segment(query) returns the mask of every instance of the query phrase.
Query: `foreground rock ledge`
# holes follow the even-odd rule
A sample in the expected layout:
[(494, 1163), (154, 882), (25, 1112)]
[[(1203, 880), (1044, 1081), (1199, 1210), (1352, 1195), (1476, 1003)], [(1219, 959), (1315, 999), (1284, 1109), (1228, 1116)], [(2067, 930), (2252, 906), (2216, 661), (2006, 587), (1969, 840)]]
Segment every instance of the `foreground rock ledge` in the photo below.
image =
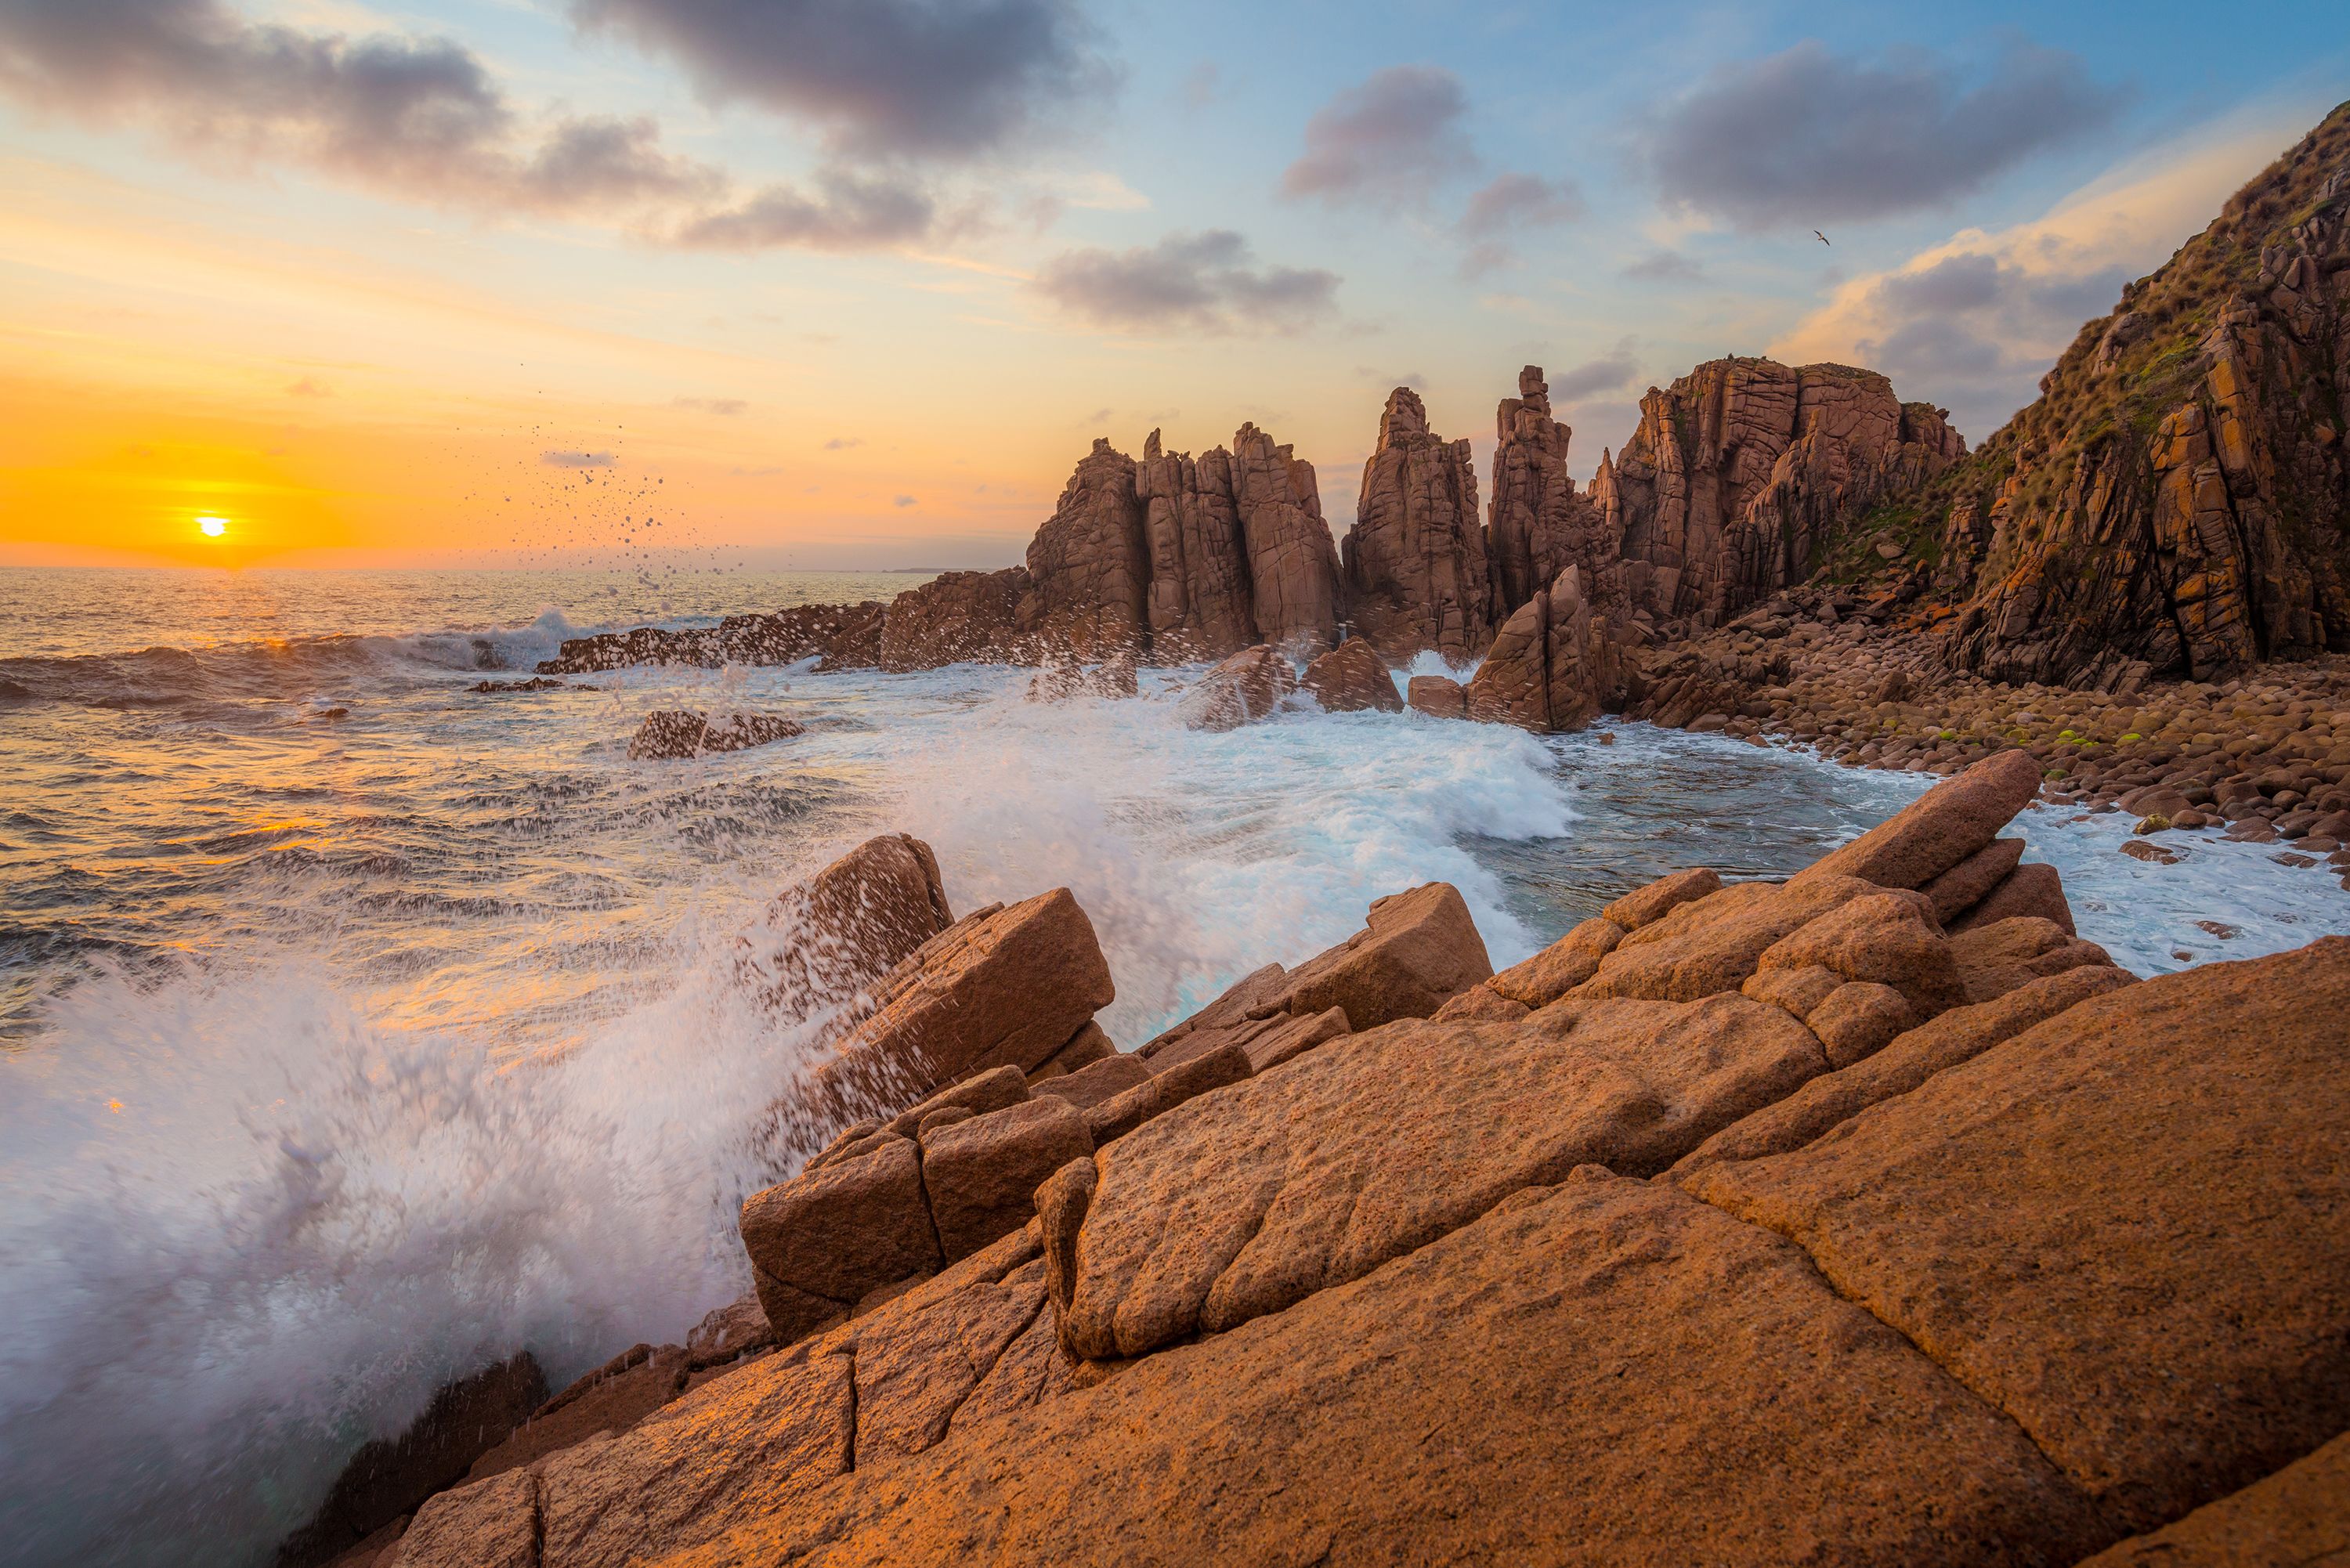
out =
[[(470, 1481), (425, 1502), (389, 1556), (366, 1544), (345, 1561), (527, 1568), (775, 1563), (1502, 1562), (1685, 1564), (2271, 1562), (2339, 1536), (2338, 1442), (2350, 1423), (2350, 940), (2139, 982), (2069, 931), (2060, 885), (2038, 886), (2034, 914), (2006, 913), (2021, 856), (1998, 836), (2027, 791), (2021, 769), (1996, 760), (1950, 782), (1788, 885), (1733, 884), (1692, 869), (1624, 897), (1538, 956), (1493, 975), (1456, 893), (1439, 884), (1381, 902), (1356, 939), (1293, 970), (1269, 965), (1138, 1053), (1119, 1053), (1088, 1023), (1041, 1063), (993, 1061), (933, 1009), (921, 1060), (949, 1079), (918, 1105), (859, 1125), (743, 1214), (776, 1350), (738, 1306), (704, 1327), (708, 1353), (651, 1351), (605, 1374), (675, 1391), (566, 1392)], [(924, 942), (895, 974), (1031, 961), (972, 948), (986, 910)], [(1107, 990), (1037, 998), (1039, 1051)], [(846, 1061), (890, 1033), (892, 1003), (851, 1034)], [(1072, 905), (1049, 951), (1091, 951)], [(992, 1042), (1008, 1016), (993, 1003), (972, 1015)]]

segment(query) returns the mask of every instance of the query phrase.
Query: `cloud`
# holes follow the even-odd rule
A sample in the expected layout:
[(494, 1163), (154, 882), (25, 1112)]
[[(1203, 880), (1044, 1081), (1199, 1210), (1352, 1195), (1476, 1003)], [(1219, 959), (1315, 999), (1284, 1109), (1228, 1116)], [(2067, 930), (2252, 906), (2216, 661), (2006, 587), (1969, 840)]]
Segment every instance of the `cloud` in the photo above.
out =
[(1549, 378), (1549, 394), (1555, 403), (1575, 403), (1599, 393), (1617, 390), (1636, 380), (1638, 367), (1627, 342), (1603, 357), (1585, 362)]
[(1462, 233), (1475, 236), (1488, 236), (1534, 227), (1554, 226), (1579, 220), (1588, 210), (1579, 189), (1571, 180), (1547, 181), (1530, 174), (1514, 172), (1499, 175), (1471, 196), (1460, 223)]
[(844, 437), (837, 437), (828, 440), (823, 443), (823, 451), (839, 451), (851, 449), (863, 444), (862, 438)]
[(938, 221), (936, 205), (925, 191), (898, 174), (866, 175), (833, 167), (817, 172), (812, 191), (786, 184), (768, 185), (738, 205), (696, 217), (678, 229), (673, 241), (690, 249), (754, 250), (783, 246), (833, 251), (885, 249), (930, 237)]
[(820, 127), (834, 153), (853, 158), (965, 158), (999, 148), (1035, 125), (1107, 89), (1116, 73), (1093, 49), (1094, 31), (1072, 0), (574, 0), (573, 13), (583, 26), (619, 33), (645, 48), (679, 58), (707, 97), (746, 100)]
[(33, 107), (98, 123), (144, 122), (180, 149), (212, 159), (306, 165), (360, 185), (445, 204), (563, 214), (707, 195), (722, 182), (716, 170), (661, 152), (650, 120), (574, 117), (556, 120), (533, 146), (515, 109), (480, 59), (449, 38), (378, 34), (359, 38), (247, 20), (213, 0), (0, 0), (0, 92)]
[(1067, 252), (1040, 267), (1033, 286), (1063, 308), (1097, 325), (1124, 329), (1185, 329), (1219, 334), (1246, 328), (1283, 332), (1295, 331), (1332, 313), (1340, 277), (1328, 270), (1253, 265), (1248, 244), (1235, 232), (1218, 230), (1197, 234), (1171, 234), (1152, 246), (1114, 251), (1096, 247)]
[(547, 450), (539, 454), (542, 464), (559, 468), (575, 469), (611, 468), (615, 463), (615, 455), (608, 452), (562, 451)]
[(1645, 256), (1632, 261), (1620, 269), (1621, 276), (1637, 281), (1687, 281), (1698, 279), (1704, 275), (1700, 265), (1679, 253), (1668, 249), (1659, 249)]
[(283, 390), (290, 396), (315, 398), (333, 396), (331, 387), (312, 378), (304, 377), (287, 385)]
[(1998, 231), (1964, 230), (1895, 268), (1845, 281), (1822, 307), (1769, 349), (1788, 363), (1831, 360), (1866, 365), (1890, 375), (1902, 396), (1948, 405), (1960, 430), (1980, 441), (2035, 395), (2037, 380), (2088, 320), (2113, 309), (2124, 282), (2158, 265), (2293, 135), (2279, 123), (2199, 128), (2067, 197), (2043, 216)]
[(899, 494), (893, 498), (893, 506), (902, 509), (911, 507), (916, 504), (916, 497), (910, 494)]
[(1947, 204), (2029, 158), (2106, 125), (2126, 95), (2093, 81), (2078, 56), (2018, 43), (1976, 80), (1914, 51), (1877, 62), (1835, 56), (1818, 41), (1808, 41), (1767, 57), (1717, 68), (1690, 91), (1652, 111), (1636, 132), (1637, 153), (1668, 205), (1752, 230), (1873, 218)]
[(1437, 67), (1402, 66), (1383, 68), (1357, 86), (1341, 90), (1310, 118), (1305, 131), (1305, 152), (1284, 171), (1280, 187), (1284, 195), (1336, 204), (1358, 202), (1386, 208), (1423, 203), (1441, 182), (1474, 169), (1477, 161), (1461, 125), (1468, 105), (1459, 77)]
[(742, 399), (718, 398), (678, 397), (671, 400), (671, 407), (683, 410), (707, 413), (725, 417), (739, 416), (747, 410), (748, 403)]

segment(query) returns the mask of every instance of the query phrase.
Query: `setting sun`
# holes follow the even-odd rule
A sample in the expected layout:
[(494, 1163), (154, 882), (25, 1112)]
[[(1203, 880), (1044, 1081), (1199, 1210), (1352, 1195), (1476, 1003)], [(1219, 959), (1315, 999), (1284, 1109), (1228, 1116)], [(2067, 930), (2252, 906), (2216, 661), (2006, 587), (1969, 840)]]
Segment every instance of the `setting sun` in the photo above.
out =
[(227, 528), (227, 520), (218, 516), (206, 515), (197, 519), (199, 529), (206, 537), (216, 538), (224, 536)]

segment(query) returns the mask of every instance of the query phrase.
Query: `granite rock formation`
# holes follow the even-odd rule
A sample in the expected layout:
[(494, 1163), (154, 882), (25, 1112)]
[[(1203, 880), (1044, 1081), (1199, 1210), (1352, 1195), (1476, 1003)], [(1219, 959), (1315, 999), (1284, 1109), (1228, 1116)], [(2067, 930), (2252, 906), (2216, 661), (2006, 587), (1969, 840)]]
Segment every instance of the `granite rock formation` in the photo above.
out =
[(1495, 628), (1492, 574), (1477, 517), (1476, 480), (1469, 441), (1446, 441), (1430, 431), (1422, 400), (1408, 387), (1392, 391), (1381, 418), (1377, 443), (1365, 467), (1355, 522), (1344, 539), (1342, 552), (1354, 628), (1391, 662), (1403, 663), (1423, 649), (1439, 652), (1458, 664), (1482, 651)]
[(751, 749), (805, 733), (803, 725), (779, 716), (742, 712), (712, 715), (682, 709), (653, 711), (643, 720), (629, 743), (628, 755), (632, 760), (680, 760)]
[(1512, 614), (1494, 639), (1467, 690), (1467, 717), (1482, 722), (1506, 722), (1540, 732), (1579, 731), (1606, 710), (1617, 705), (1624, 684), (1627, 651), (1640, 640), (1620, 592), (1621, 569), (1612, 570), (1606, 597), (1583, 566), (1571, 566)]
[(1136, 474), (1135, 490), (1144, 507), (1144, 531), (1149, 552), (1149, 623), (1150, 648), (1163, 660), (1223, 658), (1257, 641), (1250, 560), (1239, 517), (1231, 454), (1214, 447), (1199, 458), (1163, 452), (1159, 431), (1151, 431)]
[[(762, 1327), (745, 1303), (715, 1313), (686, 1347), (638, 1347), (549, 1403), (529, 1440), (420, 1506), (391, 1551), (400, 1567), (1189, 1562), (2034, 1563), (2304, 1561), (2339, 1543), (2340, 1436), (2350, 1424), (2350, 1199), (2337, 1149), (2350, 1103), (2350, 940), (2139, 982), (2038, 916), (1980, 922), (2006, 823), (2033, 770), (2012, 755), (1979, 765), (1790, 883), (1730, 883), (1696, 869), (1631, 892), (1528, 961), (1492, 975), (1456, 893), (1437, 884), (1376, 905), (1364, 933), (1294, 970), (1262, 970), (1133, 1057), (1098, 1054), (1071, 1073), (999, 1063), (841, 1137), (743, 1212), (751, 1255), (820, 1287), (830, 1311)], [(1087, 1106), (1048, 1086), (1089, 1073), (1128, 1085)], [(380, 1568), (393, 1525), (345, 1561)]]
[(1887, 494), (1915, 489), (1961, 456), (1965, 446), (1941, 410), (1898, 400), (1885, 376), (1837, 364), (1790, 368), (1769, 359), (1733, 358), (1709, 362), (1642, 400), (1640, 422), (1633, 436), (1596, 477), (1592, 493), (1621, 553), (1654, 567), (1647, 605), (1657, 617), (1715, 627), (1780, 589), (1810, 579), (1856, 521)]
[(2043, 395), (1942, 482), (1895, 514), (1922, 555), (1939, 556), (1925, 597), (1960, 602), (1947, 629), (1949, 658), (1960, 667), (2007, 680), (2096, 682), (2129, 663), (2198, 679), (2261, 660), (2350, 647), (2350, 105), (2343, 106), (2239, 193), (2160, 269), (2128, 286), (2113, 314), (2087, 324), (2042, 383)]
[(1027, 662), (1027, 649), (1021, 634), (1018, 613), (1031, 593), (1031, 578), (1024, 566), (992, 572), (948, 572), (898, 596), (890, 604), (880, 635), (876, 661), (880, 669), (896, 673), (931, 669), (958, 662)]
[(1518, 395), (1499, 403), (1487, 535), (1497, 622), (1523, 606), (1571, 565), (1596, 574), (1615, 560), (1619, 544), (1605, 511), (1591, 496), (1578, 493), (1566, 467), (1572, 430), (1552, 418), (1547, 384), (1541, 367), (1528, 365), (1520, 371)]
[(1308, 658), (1336, 646), (1343, 588), (1336, 550), (1322, 512), (1314, 468), (1252, 423), (1244, 423), (1235, 434), (1232, 456), (1233, 493), (1250, 566), (1253, 613), (1260, 640)]
[(849, 606), (807, 605), (770, 614), (725, 617), (717, 627), (675, 630), (649, 627), (563, 640), (557, 657), (537, 663), (538, 675), (586, 673), (648, 664), (684, 665), (715, 669), (726, 664), (782, 665), (818, 657), (824, 669), (869, 668), (879, 660), (886, 607), (877, 601)]
[(1114, 449), (1107, 439), (1097, 439), (1066, 483), (1052, 517), (1040, 528), (1026, 550), (1028, 586), (1016, 608), (1020, 631), (1044, 647), (1082, 660), (1097, 660), (1116, 654), (1139, 655), (1148, 644), (1151, 554), (1145, 536), (1143, 505), (1137, 494), (1135, 461)]

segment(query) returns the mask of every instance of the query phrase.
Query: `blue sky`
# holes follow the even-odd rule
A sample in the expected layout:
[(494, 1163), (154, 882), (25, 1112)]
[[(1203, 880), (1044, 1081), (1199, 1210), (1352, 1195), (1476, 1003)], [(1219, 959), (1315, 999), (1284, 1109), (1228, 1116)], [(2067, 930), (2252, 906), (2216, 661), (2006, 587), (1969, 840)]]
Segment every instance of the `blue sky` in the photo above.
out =
[(2026, 398), (2053, 352), (2344, 95), (2350, 57), (2337, 6), (2270, 5), (2236, 27), (2184, 6), (1657, 6), (1138, 5), (1066, 0), (525, 0), (380, 6), (352, 0), (0, 0), (0, 329), (24, 351), (0, 392), (39, 412), (0, 441), (0, 550), (142, 549), (186, 493), (245, 506), (289, 556), (357, 559), (592, 547), (600, 524), (534, 490), (547, 451), (604, 452), (666, 485), (693, 538), (821, 566), (1011, 560), (1093, 435), (1202, 449), (1253, 419), (1317, 462), (1326, 511), (1343, 526), (1388, 388), (1416, 384), (1439, 431), (1490, 443), (1492, 410), (1526, 361), (1549, 369), (1585, 473), (1631, 430), (1639, 392), (1730, 351), (1873, 363), (1980, 440)]

